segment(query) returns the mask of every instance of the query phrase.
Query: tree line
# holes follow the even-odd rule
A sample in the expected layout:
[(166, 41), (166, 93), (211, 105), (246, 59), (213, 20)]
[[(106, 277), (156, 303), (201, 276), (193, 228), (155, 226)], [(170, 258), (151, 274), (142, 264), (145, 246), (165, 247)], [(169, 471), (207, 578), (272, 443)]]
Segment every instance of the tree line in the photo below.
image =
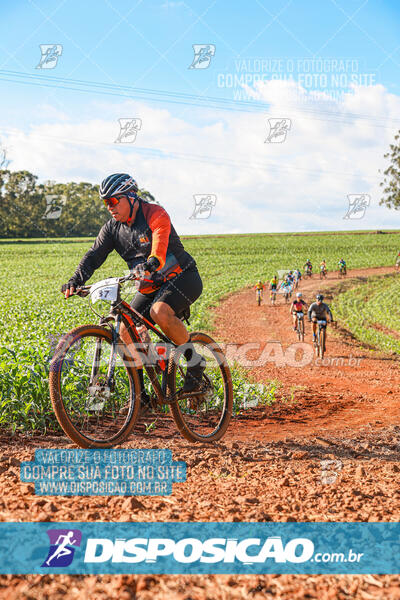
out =
[(102, 225), (109, 217), (108, 211), (99, 198), (98, 186), (83, 182), (79, 183), (74, 182), (63, 184), (50, 181), (43, 183), (38, 183), (38, 177), (27, 171), (10, 171), (4, 168), (0, 173), (0, 238), (75, 237), (96, 235)]
[[(0, 172), (0, 238), (78, 237), (87, 236), (96, 236), (100, 228), (111, 216), (99, 197), (99, 186), (84, 182), (77, 183), (73, 182), (64, 184), (48, 181), (44, 183), (38, 183), (38, 177), (27, 171), (12, 171), (3, 168)], [(140, 196), (149, 201), (156, 202), (153, 196), (145, 190), (139, 190)]]

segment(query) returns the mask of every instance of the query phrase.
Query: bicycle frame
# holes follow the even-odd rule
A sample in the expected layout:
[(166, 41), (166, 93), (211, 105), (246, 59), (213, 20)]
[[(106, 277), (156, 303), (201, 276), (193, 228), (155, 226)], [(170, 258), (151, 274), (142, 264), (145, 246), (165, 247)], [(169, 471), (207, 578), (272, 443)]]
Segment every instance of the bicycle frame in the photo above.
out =
[[(118, 285), (118, 293), (117, 298), (111, 305), (108, 315), (100, 318), (99, 324), (102, 326), (106, 325), (111, 329), (112, 337), (112, 345), (110, 358), (107, 373), (107, 386), (111, 388), (116, 363), (117, 353), (117, 347), (121, 322), (125, 327), (129, 337), (136, 350), (149, 358), (145, 343), (143, 342), (137, 329), (140, 326), (145, 326), (147, 330), (152, 330), (161, 341), (176, 349), (177, 345), (147, 319), (120, 297), (120, 286), (122, 282), (132, 279), (131, 277), (120, 278)], [(145, 361), (142, 366), (144, 367), (148, 375), (155, 393), (160, 404), (170, 404), (167, 399), (161, 387), (157, 377), (156, 365), (152, 365)], [(96, 374), (96, 368), (99, 363), (101, 352), (101, 343), (98, 339), (96, 343), (91, 372), (90, 385), (92, 385)], [(83, 286), (76, 291), (80, 295), (86, 295), (89, 291), (91, 286)], [(111, 323), (115, 320), (115, 326)], [(168, 363), (165, 368), (168, 369)]]
[[(149, 357), (148, 349), (138, 333), (137, 327), (145, 325), (146, 329), (151, 331), (156, 334), (159, 339), (170, 346), (177, 347), (177, 345), (169, 339), (166, 335), (126, 302), (122, 300), (113, 307), (111, 311), (117, 312), (125, 327), (131, 340), (138, 352), (142, 352)], [(156, 365), (153, 366), (145, 362), (143, 365), (148, 375), (155, 393), (160, 404), (168, 403), (158, 380)]]

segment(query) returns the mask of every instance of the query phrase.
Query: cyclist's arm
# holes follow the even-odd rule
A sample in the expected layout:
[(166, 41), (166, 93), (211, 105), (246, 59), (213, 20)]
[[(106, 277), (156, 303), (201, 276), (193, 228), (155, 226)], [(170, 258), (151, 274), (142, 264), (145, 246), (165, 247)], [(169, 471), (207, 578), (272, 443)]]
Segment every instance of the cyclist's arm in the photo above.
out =
[(313, 305), (314, 304), (311, 304), (308, 309), (307, 316), (309, 320), (311, 320), (311, 316)]
[(169, 215), (160, 205), (148, 204), (143, 206), (143, 212), (149, 226), (152, 231), (152, 247), (148, 259), (148, 261), (152, 258), (158, 259), (159, 264), (156, 270), (161, 269), (165, 264), (171, 228), (171, 223)]
[(111, 229), (111, 225), (112, 221), (111, 220), (103, 225), (92, 247), (83, 257), (69, 283), (72, 283), (76, 287), (82, 285), (90, 278), (94, 271), (100, 267), (104, 262), (109, 254), (114, 248), (114, 240)]

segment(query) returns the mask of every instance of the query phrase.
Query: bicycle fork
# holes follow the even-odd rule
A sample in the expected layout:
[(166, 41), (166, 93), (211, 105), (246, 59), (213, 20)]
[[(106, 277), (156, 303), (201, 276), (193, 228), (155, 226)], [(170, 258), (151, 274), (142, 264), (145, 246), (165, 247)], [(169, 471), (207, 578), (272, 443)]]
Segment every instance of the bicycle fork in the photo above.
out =
[[(110, 357), (106, 377), (106, 387), (111, 388), (115, 370), (117, 350), (116, 351), (117, 346), (121, 321), (121, 317), (119, 314), (116, 319), (116, 323), (115, 327), (111, 327), (112, 340)], [(93, 385), (97, 374), (101, 359), (102, 347), (102, 342), (101, 338), (97, 338), (92, 364), (89, 386)]]

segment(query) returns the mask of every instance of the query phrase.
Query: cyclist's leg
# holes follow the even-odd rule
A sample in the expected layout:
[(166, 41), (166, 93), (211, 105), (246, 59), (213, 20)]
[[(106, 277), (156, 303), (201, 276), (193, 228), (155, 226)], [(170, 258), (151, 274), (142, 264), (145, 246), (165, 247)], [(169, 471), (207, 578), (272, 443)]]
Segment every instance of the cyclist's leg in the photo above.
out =
[(316, 338), (317, 328), (317, 318), (314, 316), (312, 316), (312, 324), (313, 336), (314, 340)]
[(177, 316), (189, 307), (200, 295), (203, 288), (201, 278), (196, 268), (191, 268), (183, 272), (163, 285), (157, 294), (151, 308), (151, 315), (170, 339), (178, 345), (185, 345), (184, 355), (188, 363), (183, 389), (186, 392), (195, 390), (200, 385), (205, 367), (204, 357), (197, 353), (184, 324)]
[[(154, 324), (154, 322), (150, 314), (151, 306), (155, 296), (156, 292), (147, 295), (137, 292), (130, 305), (145, 318)], [(138, 374), (142, 392), (142, 405), (147, 405), (149, 402), (149, 397), (145, 389), (143, 369), (142, 361), (139, 361)], [(132, 355), (136, 358), (138, 355), (134, 347), (130, 341), (129, 335), (124, 325), (121, 323), (120, 336), (129, 349)]]
[(179, 345), (187, 342), (189, 338), (186, 327), (181, 320), (175, 315), (179, 315), (186, 309), (201, 295), (203, 287), (201, 278), (196, 268), (190, 268), (181, 273), (161, 286), (157, 293), (151, 306), (150, 313), (151, 318), (157, 323), (168, 337), (175, 343)]

